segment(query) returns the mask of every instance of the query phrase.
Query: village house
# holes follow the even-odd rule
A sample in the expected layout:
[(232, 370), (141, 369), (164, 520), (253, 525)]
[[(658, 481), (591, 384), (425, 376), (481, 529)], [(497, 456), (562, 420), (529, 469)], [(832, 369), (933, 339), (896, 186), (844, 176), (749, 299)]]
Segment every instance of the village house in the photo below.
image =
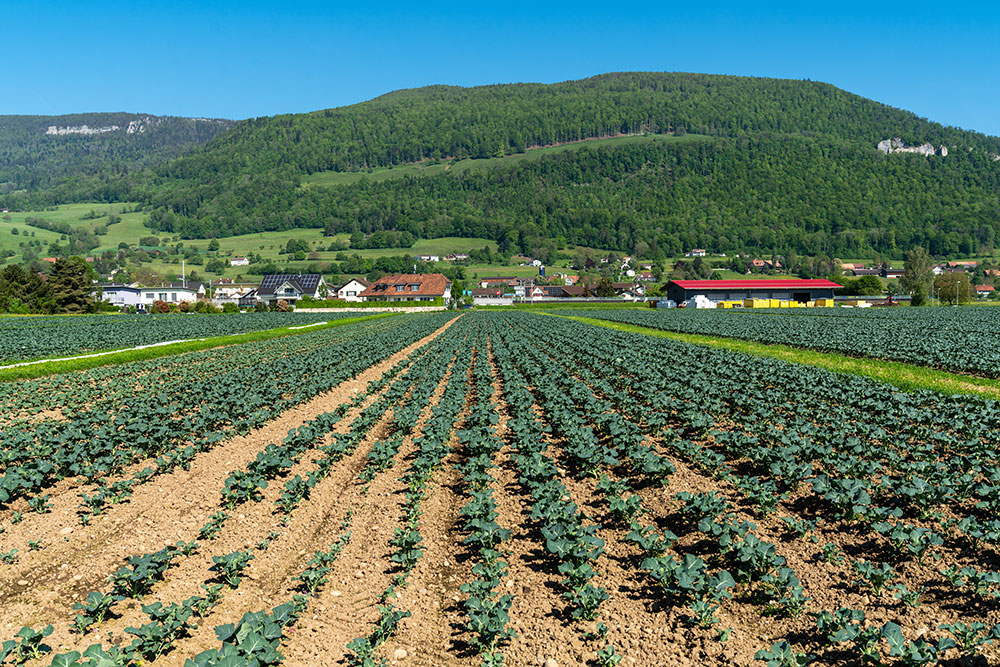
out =
[(416, 255), (415, 259), (426, 262), (440, 262), (440, 256), (436, 255), (429, 255), (425, 254), (423, 255)]
[(142, 303), (142, 290), (136, 285), (116, 284), (102, 286), (101, 299), (117, 307), (138, 306)]
[(219, 279), (211, 283), (212, 292), (211, 296), (212, 300), (216, 305), (223, 306), (227, 303), (233, 303), (237, 305), (242, 305), (241, 302), (251, 301), (248, 305), (254, 305), (258, 283), (236, 282), (232, 279)]
[(248, 266), (250, 263), (248, 258), (244, 257), (234, 257), (229, 260), (230, 266)]
[(980, 285), (975, 285), (975, 291), (978, 297), (985, 297), (990, 295), (995, 292), (995, 288), (991, 285), (985, 284)]
[(184, 302), (194, 302), (206, 296), (206, 288), (204, 284), (199, 282), (175, 282), (141, 288), (141, 304), (147, 308), (157, 301), (161, 301), (172, 304), (178, 304)]
[(363, 278), (352, 278), (348, 281), (335, 289), (336, 298), (346, 301), (355, 302), (359, 302), (363, 300), (360, 295), (372, 284)]
[(451, 262), (464, 261), (469, 259), (469, 255), (465, 253), (452, 253), (445, 256), (445, 260)]
[(284, 301), (291, 305), (305, 296), (316, 299), (323, 299), (327, 290), (325, 281), (321, 274), (269, 274), (264, 276), (257, 291), (257, 299), (268, 305), (273, 305), (280, 301)]
[(704, 257), (707, 255), (707, 251), (704, 249), (694, 249), (684, 255), (687, 257)]
[(440, 297), (446, 301), (451, 298), (451, 282), (441, 273), (429, 273), (427, 274), (406, 274), (388, 275), (376, 280), (359, 295), (363, 301), (431, 301)]

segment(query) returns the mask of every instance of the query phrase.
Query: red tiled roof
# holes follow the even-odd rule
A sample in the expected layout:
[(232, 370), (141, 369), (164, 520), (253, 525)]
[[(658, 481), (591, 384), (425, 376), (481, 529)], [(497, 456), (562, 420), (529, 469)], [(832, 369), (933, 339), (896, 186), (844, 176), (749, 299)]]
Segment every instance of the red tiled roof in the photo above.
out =
[(975, 288), (976, 291), (984, 291), (986, 292), (995, 290), (994, 286), (990, 285), (976, 285)]
[(839, 288), (843, 286), (828, 280), (820, 279), (807, 280), (799, 279), (776, 279), (774, 280), (674, 280), (670, 282), (686, 289), (722, 290), (757, 289), (804, 289)]
[[(364, 298), (390, 296), (396, 297), (405, 296), (409, 298), (414, 297), (443, 297), (449, 283), (448, 279), (442, 274), (438, 273), (428, 274), (401, 274), (385, 276), (374, 281), (358, 296)], [(410, 285), (418, 285), (418, 289), (411, 291)], [(403, 290), (397, 290), (395, 286), (402, 286)]]

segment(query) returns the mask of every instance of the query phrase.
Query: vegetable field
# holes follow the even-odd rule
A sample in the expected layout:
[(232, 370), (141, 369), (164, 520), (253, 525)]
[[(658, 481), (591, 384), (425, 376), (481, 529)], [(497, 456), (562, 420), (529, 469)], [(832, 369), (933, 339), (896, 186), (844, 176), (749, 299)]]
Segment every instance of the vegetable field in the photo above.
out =
[(1, 317), (0, 322), (0, 364), (21, 360), (78, 354), (94, 351), (132, 347), (169, 341), (239, 334), (288, 326), (299, 326), (352, 315), (348, 313), (271, 313), (267, 312), (206, 315), (110, 315)]
[(0, 526), (0, 664), (109, 667), (131, 665), (456, 665), (843, 665), (996, 664), (1000, 657), (998, 403), (926, 393), (902, 393), (871, 380), (524, 312), (402, 315), (267, 341), (0, 385)]
[(854, 356), (879, 358), (992, 377), (1000, 377), (1000, 309), (989, 307), (962, 307), (958, 308), (834, 309), (722, 310), (671, 309), (667, 310), (575, 311), (571, 314), (683, 333), (714, 335), (751, 340), (772, 344), (782, 344), (842, 353)]

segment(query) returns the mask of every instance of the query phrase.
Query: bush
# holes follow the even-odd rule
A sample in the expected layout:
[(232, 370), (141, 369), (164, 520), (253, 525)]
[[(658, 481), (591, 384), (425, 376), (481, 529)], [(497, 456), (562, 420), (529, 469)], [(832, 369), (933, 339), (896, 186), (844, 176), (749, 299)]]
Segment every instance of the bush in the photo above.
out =
[(239, 312), (239, 307), (235, 303), (229, 302), (223, 305), (222, 310), (223, 313), (232, 313)]
[(170, 305), (166, 302), (159, 300), (155, 300), (152, 306), (152, 311), (156, 313), (168, 313), (170, 310)]

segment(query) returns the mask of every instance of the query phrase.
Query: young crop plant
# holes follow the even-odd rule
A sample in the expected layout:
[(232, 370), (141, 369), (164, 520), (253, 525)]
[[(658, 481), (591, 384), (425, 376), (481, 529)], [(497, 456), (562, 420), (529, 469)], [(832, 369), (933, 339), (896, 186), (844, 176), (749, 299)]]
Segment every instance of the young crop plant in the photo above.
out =
[(241, 581), (241, 574), (251, 560), (255, 558), (254, 554), (250, 551), (237, 551), (232, 553), (220, 556), (215, 556), (212, 558), (214, 565), (211, 569), (216, 572), (219, 579), (227, 586), (232, 589), (237, 588)]
[(893, 587), (894, 592), (893, 597), (898, 600), (907, 607), (916, 608), (921, 606), (921, 597), (927, 591), (927, 587), (921, 587), (913, 591), (909, 590), (905, 585), (900, 583)]
[(963, 657), (970, 657), (977, 654), (982, 646), (989, 645), (996, 639), (1000, 639), (1000, 623), (991, 627), (980, 622), (966, 623), (957, 622), (953, 624), (942, 624), (938, 628), (951, 634), (956, 645)]
[(817, 630), (828, 644), (845, 642), (854, 638), (865, 619), (865, 612), (846, 607), (842, 607), (834, 611), (825, 611), (809, 614), (816, 619)]
[(787, 516), (780, 519), (786, 526), (788, 533), (802, 539), (807, 539), (815, 544), (818, 540), (814, 532), (817, 526), (816, 521), (811, 521), (803, 519), (799, 517)]
[(608, 643), (604, 648), (597, 651), (596, 657), (599, 667), (615, 667), (622, 661), (623, 657), (622, 655), (617, 653), (614, 645)]
[(681, 509), (681, 513), (691, 518), (692, 522), (696, 524), (704, 519), (713, 519), (729, 511), (731, 508), (727, 500), (714, 492), (695, 493), (681, 492), (676, 495), (677, 500), (685, 504)]
[(644, 526), (635, 522), (625, 539), (639, 547), (645, 557), (658, 557), (664, 555), (669, 548), (680, 538), (668, 529), (661, 534), (654, 526)]
[(353, 653), (348, 659), (348, 664), (354, 667), (373, 667), (383, 663), (376, 662), (375, 650), (395, 633), (399, 623), (402, 619), (411, 616), (411, 612), (396, 610), (391, 604), (378, 607), (380, 616), (373, 631), (369, 636), (356, 638), (347, 644), (347, 649)]
[(174, 603), (165, 606), (159, 602), (141, 607), (152, 621), (139, 627), (128, 627), (124, 631), (137, 637), (128, 648), (132, 653), (141, 657), (145, 660), (152, 661), (167, 651), (177, 639), (187, 636), (193, 627), (189, 620), (194, 613), (190, 605)]
[(209, 521), (200, 529), (198, 537), (204, 540), (214, 540), (221, 532), (223, 525), (230, 515), (224, 512), (217, 512), (209, 517)]
[(985, 600), (1000, 597), (1000, 572), (980, 571), (970, 566), (959, 569), (957, 566), (952, 566), (941, 571), (942, 576), (955, 588), (962, 588), (968, 585), (972, 590), (973, 594), (981, 600)]
[(303, 610), (293, 601), (276, 606), (271, 612), (247, 612), (237, 624), (225, 624), (215, 628), (216, 637), (222, 642), (222, 648), (209, 650), (198, 654), (184, 663), (188, 667), (227, 667), (247, 665), (263, 666), (279, 664), (283, 659), (278, 650), (284, 628), (295, 622)]
[(139, 556), (132, 556), (127, 559), (128, 565), (121, 568), (110, 578), (113, 594), (126, 598), (140, 599), (151, 590), (153, 585), (158, 581), (162, 580), (164, 574), (177, 552), (176, 547), (168, 546), (156, 552)]
[(50, 625), (40, 631), (36, 631), (27, 626), (23, 627), (17, 632), (16, 637), (21, 641), (13, 640), (7, 640), (0, 644), (0, 664), (3, 664), (7, 657), (12, 657), (15, 665), (21, 665), (29, 661), (39, 659), (44, 655), (51, 652), (52, 648), (43, 642), (44, 638), (52, 634), (54, 627)]
[(614, 480), (603, 474), (597, 485), (597, 489), (603, 492), (608, 505), (609, 511), (614, 521), (622, 525), (630, 525), (637, 520), (642, 511), (642, 502), (640, 496), (634, 494), (626, 495), (632, 490), (626, 482), (619, 480)]
[(51, 495), (40, 495), (29, 499), (28, 503), (30, 508), (37, 513), (42, 514), (47, 513), (51, 511), (52, 505), (49, 501)]
[(795, 650), (793, 646), (786, 640), (779, 640), (773, 644), (767, 649), (763, 649), (756, 652), (754, 658), (758, 661), (764, 662), (767, 667), (803, 667), (813, 661), (813, 656)]
[(893, 524), (889, 522), (881, 522), (873, 525), (873, 529), (888, 539), (898, 559), (916, 558), (918, 562), (922, 562), (929, 550), (936, 547), (940, 547), (943, 543), (941, 536), (926, 528), (915, 527), (901, 523)]
[(73, 609), (80, 612), (74, 619), (73, 627), (80, 634), (85, 634), (92, 625), (100, 625), (110, 614), (112, 605), (124, 598), (117, 596), (91, 591), (84, 602), (74, 604)]
[(936, 640), (920, 638), (912, 642), (905, 639), (899, 625), (889, 620), (882, 628), (881, 633), (889, 647), (889, 656), (899, 658), (900, 664), (915, 667), (936, 664), (946, 651), (956, 647), (955, 641), (949, 637), (941, 638)]
[(868, 587), (879, 596), (882, 593), (889, 581), (896, 577), (896, 573), (894, 569), (886, 563), (880, 563), (876, 565), (866, 560), (862, 559), (851, 562), (851, 567), (859, 577), (858, 586), (860, 588)]
[(234, 510), (238, 505), (249, 502), (258, 502), (263, 499), (262, 490), (266, 488), (268, 484), (267, 480), (262, 474), (245, 471), (236, 471), (226, 479), (222, 497), (223, 502), (227, 509)]
[(224, 584), (202, 584), (201, 587), (205, 592), (205, 596), (194, 596), (185, 601), (184, 604), (191, 607), (194, 615), (198, 617), (204, 617), (212, 607), (214, 607), (221, 600)]
[(844, 554), (836, 544), (832, 542), (828, 542), (823, 546), (819, 555), (819, 559), (834, 565), (839, 565), (844, 562), (845, 558)]

